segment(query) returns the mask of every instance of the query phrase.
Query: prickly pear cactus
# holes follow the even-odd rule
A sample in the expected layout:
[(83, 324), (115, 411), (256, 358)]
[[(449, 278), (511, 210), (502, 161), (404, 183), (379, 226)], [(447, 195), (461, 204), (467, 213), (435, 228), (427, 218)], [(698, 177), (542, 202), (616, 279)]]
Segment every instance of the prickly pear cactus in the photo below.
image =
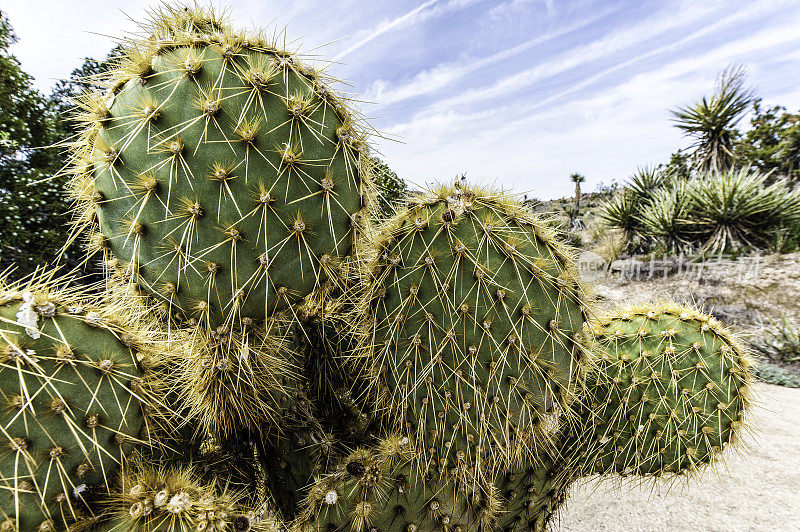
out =
[(361, 329), (363, 357), (373, 360), (373, 382), (378, 382), (395, 430), (410, 435), (423, 460), (435, 460), (445, 469), (455, 468), (470, 474), (484, 470), (528, 463), (541, 448), (548, 446), (567, 415), (584, 363), (581, 331), (584, 321), (584, 300), (568, 251), (543, 224), (526, 212), (518, 202), (502, 194), (474, 188), (447, 187), (410, 199), (410, 204), (385, 226), (374, 243), (375, 258), (368, 268), (371, 276), (359, 313), (374, 318)]
[(492, 486), (476, 482), (470, 483), (437, 471), (420, 471), (415, 464), (413, 447), (407, 438), (387, 437), (373, 450), (361, 449), (354, 451), (344, 462), (339, 470), (319, 480), (311, 487), (304, 512), (295, 522), (291, 532), (319, 532), (333, 530), (345, 532), (362, 532), (378, 530), (384, 532), (419, 532), (433, 530), (459, 532), (493, 530), (501, 509), (501, 502)]
[(267, 476), (267, 484), (276, 504), (282, 511), (283, 515), (287, 517), (296, 515), (315, 478), (328, 472), (335, 463), (336, 459), (344, 455), (342, 443), (330, 432), (325, 429), (318, 420), (309, 413), (307, 406), (296, 410), (291, 421), (287, 422), (284, 436), (274, 444), (265, 443), (261, 459), (264, 469), (269, 472)]
[(538, 456), (533, 465), (508, 472), (496, 480), (496, 485), (504, 505), (503, 509), (498, 518), (498, 529), (507, 532), (545, 532), (552, 518), (566, 498), (568, 488), (574, 479), (575, 469), (562, 457)]
[(104, 523), (104, 530), (124, 532), (131, 531), (147, 532), (161, 530), (180, 532), (200, 531), (211, 532), (234, 531), (279, 532), (285, 530), (269, 499), (253, 504), (244, 493), (230, 490), (215, 482), (205, 483), (191, 467), (169, 468), (139, 466), (130, 468), (121, 479), (119, 488), (106, 506), (106, 512), (99, 521)]
[(669, 303), (637, 305), (619, 310), (612, 316), (593, 323), (597, 345), (593, 350), (596, 367), (587, 380), (588, 392), (582, 414), (584, 429), (579, 446), (588, 451), (589, 467), (594, 472), (645, 475), (686, 472), (713, 461), (728, 444), (736, 439), (741, 432), (750, 396), (751, 359), (740, 343), (719, 321), (692, 308)]
[(355, 235), (366, 222), (372, 192), (362, 168), (363, 134), (345, 100), (324, 85), (324, 75), (299, 63), (296, 56), (256, 35), (236, 31), (208, 10), (164, 7), (142, 28), (145, 37), (125, 43), (124, 54), (98, 83), (107, 87), (80, 100), (86, 129), (74, 146), (72, 192), (79, 202), (76, 233), (88, 233), (93, 248), (106, 251), (107, 264), (166, 304), (173, 315), (215, 328), (221, 325), (235, 326), (243, 319), (261, 321), (279, 311), (300, 305), (313, 305), (340, 279), (341, 269), (354, 252)]
[(234, 328), (220, 327), (210, 335), (198, 334), (194, 331), (172, 330), (166, 349), (171, 353), (175, 363), (168, 377), (171, 389), (178, 395), (177, 402), (185, 411), (185, 417), (196, 422), (201, 431), (215, 438), (223, 439), (242, 430), (248, 430), (266, 437), (276, 436), (282, 421), (285, 404), (300, 384), (299, 367), (287, 336), (287, 328), (274, 320), (267, 320), (268, 329), (264, 325)]
[(101, 307), (96, 299), (66, 287), (66, 283), (43, 276), (17, 286), (0, 286), (0, 390), (6, 403), (2, 416), (3, 452), (0, 461), (3, 488), (0, 497), (3, 530), (48, 531), (63, 530), (78, 520), (93, 516), (97, 510), (97, 501), (109, 493), (121, 469), (136, 446), (149, 444), (150, 422), (144, 415), (159, 408), (156, 391), (157, 381), (147, 368), (155, 362), (146, 348), (149, 338), (133, 329), (134, 301), (127, 308)]

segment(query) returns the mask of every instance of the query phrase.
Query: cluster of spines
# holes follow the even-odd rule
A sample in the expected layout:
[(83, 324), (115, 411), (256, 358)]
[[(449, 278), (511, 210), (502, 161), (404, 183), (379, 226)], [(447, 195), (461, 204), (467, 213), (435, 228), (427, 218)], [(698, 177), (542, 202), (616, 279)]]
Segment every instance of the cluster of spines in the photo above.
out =
[[(110, 71), (92, 82), (106, 88), (81, 98), (83, 132), (74, 144), (72, 193), (77, 198), (75, 234), (88, 233), (91, 248), (104, 251), (105, 262), (124, 279), (137, 282), (181, 317), (213, 329), (220, 324), (235, 325), (243, 318), (257, 319), (316, 297), (337, 283), (353, 249), (356, 234), (364, 231), (372, 201), (369, 171), (363, 171), (364, 131), (346, 100), (325, 87), (322, 73), (302, 66), (293, 54), (267, 43), (263, 36), (233, 32), (222, 19), (203, 9), (182, 10), (165, 7), (142, 27), (146, 36), (130, 42)], [(186, 103), (169, 100), (182, 83), (197, 87), (196, 116), (163, 129), (164, 115), (184, 116)], [(287, 249), (297, 247), (290, 277), (286, 271), (273, 280), (267, 270), (286, 260)], [(253, 157), (272, 170), (274, 184), (248, 176)], [(278, 130), (289, 130), (283, 146), (262, 146), (255, 139)], [(270, 84), (279, 78), (289, 91), (289, 77), (300, 84), (296, 93), (272, 94)], [(317, 218), (327, 212), (327, 222), (303, 219), (302, 203), (319, 204)], [(196, 80), (214, 63), (223, 64), (219, 74), (207, 88)], [(218, 184), (216, 207), (199, 193), (207, 188), (206, 179)], [(283, 178), (303, 185), (291, 196), (276, 185)], [(264, 93), (284, 101), (284, 113), (265, 106)], [(294, 211), (293, 219), (274, 218), (277, 201), (288, 200), (282, 216)], [(267, 243), (267, 219), (276, 224), (268, 232), (286, 234), (284, 239)], [(246, 299), (261, 290), (262, 306), (248, 306)], [(164, 243), (148, 242), (147, 231), (158, 231)], [(302, 270), (302, 283), (282, 283)], [(165, 269), (178, 270), (174, 278), (163, 278)], [(222, 122), (233, 124), (230, 135), (222, 130)], [(224, 109), (235, 99), (242, 109)], [(109, 221), (103, 209), (114, 211), (116, 219)], [(229, 147), (228, 158), (214, 159)], [(214, 211), (218, 215), (214, 223), (206, 220)], [(228, 288), (216, 281), (228, 276)], [(222, 253), (231, 261), (212, 260)], [(125, 208), (114, 210), (113, 205), (121, 201)], [(139, 173), (132, 179), (124, 179), (130, 172)], [(176, 200), (177, 190), (187, 192)], [(154, 97), (163, 93), (163, 102)], [(327, 228), (331, 234), (322, 239)]]
[(736, 441), (743, 430), (751, 389), (751, 358), (740, 342), (716, 319), (694, 308), (668, 302), (624, 308), (592, 324), (596, 343), (594, 358), (595, 367), (588, 377), (586, 398), (580, 408), (585, 430), (578, 440), (585, 453), (589, 472), (652, 476), (693, 472), (701, 465), (713, 462), (727, 445)]
[(211, 335), (199, 334), (178, 329), (172, 330), (165, 350), (169, 353), (172, 364), (167, 380), (169, 387), (184, 410), (183, 415), (190, 422), (197, 422), (197, 431), (222, 439), (243, 430), (248, 430), (265, 438), (275, 438), (279, 433), (286, 403), (302, 386), (299, 363), (292, 347), (291, 330), (288, 325), (268, 319), (269, 329), (254, 326), (232, 331), (225, 327), (217, 328)]
[(493, 464), (504, 467), (523, 463), (549, 444), (566, 417), (585, 364), (582, 328), (585, 310), (581, 288), (567, 249), (540, 220), (528, 213), (516, 200), (504, 194), (456, 185), (411, 198), (408, 205), (376, 233), (364, 283), (367, 288), (353, 314), (369, 317), (356, 325), (361, 344), (353, 358), (357, 364), (370, 359), (372, 373), (367, 380), (382, 387), (376, 394), (398, 430), (412, 436), (424, 460), (434, 459), (471, 474)]
[(104, 522), (104, 529), (121, 532), (130, 530), (182, 532), (195, 531), (209, 532), (236, 531), (281, 532), (284, 528), (269, 499), (254, 503), (242, 492), (231, 490), (213, 481), (207, 483), (190, 467), (154, 467), (139, 464), (127, 470), (120, 480), (118, 488), (106, 505), (106, 511), (96, 522)]
[(318, 480), (311, 488), (302, 513), (295, 521), (291, 530), (295, 532), (312, 532), (334, 530), (350, 532), (420, 532), (430, 530), (453, 532), (494, 530), (502, 505), (493, 486), (476, 479), (470, 482), (458, 477), (450, 477), (431, 463), (430, 468), (420, 471), (412, 443), (406, 437), (390, 436), (383, 439), (375, 449), (359, 449), (350, 454), (334, 472)]
[(36, 274), (22, 283), (0, 286), (0, 389), (8, 407), (1, 424), (7, 454), (2, 459), (3, 499), (0, 503), (5, 528), (43, 531), (61, 529), (95, 514), (97, 501), (112, 490), (117, 470), (125, 467), (134, 447), (157, 447), (156, 432), (169, 430), (172, 420), (168, 409), (161, 401), (160, 358), (153, 347), (154, 331), (144, 319), (143, 308), (132, 299), (126, 308), (111, 304), (88, 292), (69, 287), (69, 279), (53, 279), (51, 274)]

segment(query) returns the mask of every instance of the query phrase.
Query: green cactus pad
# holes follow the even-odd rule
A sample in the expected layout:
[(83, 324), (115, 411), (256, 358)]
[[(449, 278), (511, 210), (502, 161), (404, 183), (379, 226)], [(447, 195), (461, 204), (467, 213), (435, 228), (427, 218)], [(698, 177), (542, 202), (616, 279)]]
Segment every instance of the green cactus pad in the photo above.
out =
[(385, 226), (374, 245), (376, 257), (370, 267), (371, 277), (361, 313), (375, 319), (363, 328), (363, 357), (374, 360), (374, 375), (395, 430), (410, 435), (423, 457), (467, 471), (480, 471), (487, 462), (503, 467), (526, 463), (549, 441), (563, 422), (585, 362), (582, 345), (584, 316), (583, 295), (567, 248), (546, 227), (509, 196), (477, 189), (446, 188), (419, 196)]
[(587, 379), (588, 395), (582, 414), (586, 430), (579, 443), (589, 455), (590, 472), (647, 475), (693, 471), (696, 467), (713, 461), (723, 448), (740, 434), (748, 404), (751, 360), (743, 347), (719, 321), (692, 308), (671, 303), (627, 307), (594, 324), (597, 342), (594, 355), (596, 368)]
[(568, 467), (562, 459), (554, 460), (547, 455), (538, 457), (534, 465), (506, 473), (495, 482), (504, 503), (504, 510), (499, 517), (497, 529), (506, 532), (545, 532), (553, 516), (566, 498), (568, 488), (571, 482), (574, 468)]
[(291, 530), (295, 532), (327, 532), (333, 530), (344, 532), (418, 532), (438, 530), (450, 532), (494, 530), (501, 503), (492, 486), (487, 486), (478, 482), (466, 483), (455, 477), (449, 478), (438, 471), (418, 472), (410, 442), (405, 438), (390, 437), (382, 440), (377, 450), (357, 450), (346, 459), (339, 470), (321, 479), (312, 486), (302, 515), (296, 521)]
[(341, 443), (316, 420), (308, 411), (308, 406), (304, 406), (295, 412), (293, 421), (288, 422), (283, 437), (275, 444), (265, 442), (261, 461), (267, 473), (267, 482), (269, 489), (277, 504), (287, 518), (295, 516), (300, 506), (315, 478), (328, 472), (334, 464), (334, 458), (344, 456)]
[(77, 520), (94, 514), (97, 500), (108, 495), (120, 469), (137, 444), (149, 444), (150, 424), (144, 414), (158, 408), (152, 373), (144, 370), (154, 362), (145, 347), (149, 339), (131, 329), (134, 301), (125, 309), (97, 306), (98, 301), (85, 293), (65, 288), (65, 283), (44, 277), (30, 280), (26, 285), (0, 288), (0, 390), (6, 403), (2, 416), (2, 437), (4, 449), (0, 459), (3, 487), (0, 497), (3, 530), (46, 531), (63, 530)]
[(108, 251), (109, 264), (169, 306), (171, 313), (215, 328), (222, 324), (235, 325), (244, 318), (260, 321), (284, 309), (312, 302), (338, 281), (341, 269), (353, 253), (356, 233), (365, 222), (372, 189), (360, 165), (364, 139), (344, 99), (325, 87), (322, 74), (298, 63), (295, 56), (255, 35), (236, 32), (208, 12), (164, 7), (144, 29), (150, 36), (126, 43), (125, 52), (101, 81), (108, 89), (81, 98), (86, 129), (74, 148), (72, 192), (79, 202), (76, 233), (88, 232), (94, 248)]

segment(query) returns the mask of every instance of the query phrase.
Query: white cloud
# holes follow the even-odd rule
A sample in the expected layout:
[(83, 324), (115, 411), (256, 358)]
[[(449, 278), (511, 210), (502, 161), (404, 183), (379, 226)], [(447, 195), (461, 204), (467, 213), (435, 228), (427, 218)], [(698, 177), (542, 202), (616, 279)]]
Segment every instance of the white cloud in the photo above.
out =
[(606, 15), (609, 11), (605, 11), (585, 20), (565, 26), (559, 29), (480, 59), (472, 58), (453, 63), (442, 63), (419, 73), (411, 80), (394, 86), (384, 80), (376, 80), (364, 96), (366, 100), (376, 102), (379, 107), (384, 107), (406, 99), (434, 92), (469, 74), (488, 66), (494, 65), (539, 45), (590, 25)]
[(683, 9), (676, 13), (672, 12), (674, 7), (660, 11), (644, 20), (588, 44), (574, 48), (535, 66), (506, 77), (488, 86), (471, 89), (433, 103), (430, 107), (438, 109), (470, 105), (484, 100), (508, 97), (543, 80), (610, 56), (614, 54), (634, 47), (658, 35), (685, 27), (701, 20), (713, 12), (712, 4), (700, 5), (693, 3), (691, 9)]
[[(800, 43), (800, 34), (796, 33), (797, 21), (788, 19), (788, 23), (767, 29), (719, 46), (694, 57), (679, 58), (639, 73), (620, 83), (583, 99), (558, 98), (532, 105), (516, 100), (507, 105), (470, 113), (456, 113), (451, 109), (438, 114), (420, 115), (411, 123), (400, 126), (408, 144), (385, 143), (382, 147), (387, 160), (401, 176), (409, 176), (415, 182), (433, 179), (449, 179), (461, 170), (490, 179), (500, 178), (506, 184), (542, 197), (569, 193), (570, 186), (566, 178), (573, 171), (586, 172), (590, 185), (611, 178), (624, 178), (639, 165), (661, 161), (672, 151), (686, 143), (679, 131), (671, 126), (667, 109), (690, 102), (709, 89), (717, 72), (730, 61), (742, 61), (767, 55), (774, 61), (792, 60), (794, 47)], [(796, 95), (792, 101), (769, 98), (785, 105), (800, 104)], [(530, 190), (535, 183), (540, 189)]]
[(332, 60), (337, 61), (355, 51), (389, 31), (398, 29), (413, 24), (417, 24), (429, 18), (436, 16), (440, 16), (452, 10), (464, 8), (481, 0), (451, 0), (442, 5), (439, 0), (429, 0), (408, 12), (391, 20), (385, 20), (375, 26), (356, 35), (357, 42), (336, 55)]

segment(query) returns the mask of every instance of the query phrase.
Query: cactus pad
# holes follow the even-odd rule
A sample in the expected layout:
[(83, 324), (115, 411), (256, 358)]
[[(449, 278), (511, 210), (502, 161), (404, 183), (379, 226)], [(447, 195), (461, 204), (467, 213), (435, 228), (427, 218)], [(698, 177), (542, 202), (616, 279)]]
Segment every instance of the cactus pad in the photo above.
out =
[(493, 529), (502, 505), (493, 488), (479, 483), (466, 483), (456, 477), (448, 478), (437, 471), (419, 473), (407, 438), (389, 437), (381, 441), (377, 450), (355, 450), (345, 461), (340, 470), (321, 479), (311, 487), (304, 514), (295, 522), (292, 532), (326, 532), (332, 530), (344, 532), (419, 532), (437, 530), (452, 532), (467, 532)]
[(594, 356), (597, 367), (587, 379), (589, 393), (583, 414), (586, 430), (582, 446), (591, 450), (591, 467), (594, 472), (651, 475), (692, 471), (698, 466), (712, 461), (724, 447), (741, 433), (745, 412), (748, 405), (751, 360), (743, 347), (719, 321), (692, 308), (672, 303), (628, 307), (594, 324), (598, 344)]
[(148, 443), (147, 419), (144, 410), (156, 405), (152, 376), (143, 369), (152, 361), (144, 348), (146, 337), (136, 336), (120, 309), (96, 306), (90, 297), (44, 277), (16, 287), (0, 287), (0, 390), (6, 404), (2, 418), (4, 449), (0, 463), (3, 490), (0, 499), (3, 530), (51, 531), (62, 530), (76, 521), (94, 515), (96, 500), (109, 492), (120, 468), (124, 466), (136, 443)]
[(566, 498), (567, 490), (572, 480), (573, 468), (567, 467), (562, 459), (554, 460), (545, 454), (537, 458), (534, 465), (506, 473), (496, 481), (496, 485), (503, 499), (505, 507), (498, 520), (498, 529), (507, 532), (544, 532), (557, 510)]
[(416, 198), (384, 227), (376, 242), (369, 290), (364, 298), (363, 313), (375, 318), (367, 325), (363, 349), (374, 362), (375, 381), (380, 383), (396, 431), (409, 434), (425, 460), (434, 459), (449, 468), (480, 471), (487, 462), (505, 467), (524, 462), (549, 443), (563, 420), (583, 370), (582, 331), (584, 316), (582, 293), (567, 249), (554, 236), (551, 231), (513, 199), (503, 194), (457, 187), (431, 192)]
[(269, 499), (252, 503), (243, 493), (229, 490), (213, 482), (205, 484), (192, 468), (155, 468), (139, 466), (131, 469), (122, 477), (118, 491), (107, 505), (107, 510), (102, 519), (106, 522), (103, 529), (115, 532), (126, 532), (132, 530), (147, 532), (163, 531), (186, 532), (194, 531), (211, 532), (233, 531), (282, 532), (284, 528)]
[(244, 318), (260, 321), (277, 312), (314, 299), (338, 281), (340, 268), (352, 253), (358, 225), (364, 223), (371, 190), (361, 170), (362, 135), (345, 100), (324, 85), (325, 76), (300, 64), (294, 55), (256, 35), (236, 32), (209, 11), (164, 7), (144, 28), (145, 37), (127, 42), (122, 55), (102, 79), (93, 80), (107, 88), (80, 99), (86, 129), (74, 146), (72, 191), (78, 200), (76, 234), (88, 231), (93, 248), (109, 251), (108, 263), (165, 303), (181, 318), (195, 319), (213, 329), (222, 324), (235, 325)]

